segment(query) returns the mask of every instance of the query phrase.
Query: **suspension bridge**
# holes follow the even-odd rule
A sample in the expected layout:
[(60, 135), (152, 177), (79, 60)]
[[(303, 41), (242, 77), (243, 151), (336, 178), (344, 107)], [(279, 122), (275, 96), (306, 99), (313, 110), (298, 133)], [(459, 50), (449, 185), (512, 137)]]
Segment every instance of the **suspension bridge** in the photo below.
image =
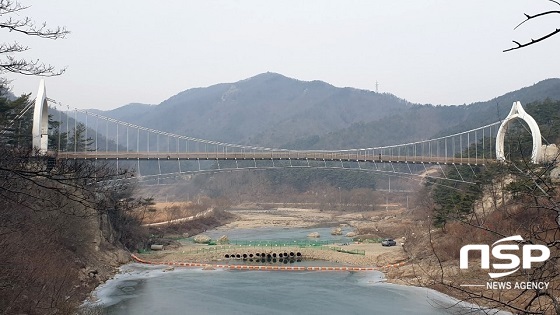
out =
[[(257, 161), (270, 161), (272, 167), (279, 166), (287, 167), (310, 166), (310, 162), (321, 163), (324, 168), (340, 167), (345, 168), (344, 163), (357, 163), (359, 168), (364, 164), (374, 165), (374, 170), (399, 173), (393, 165), (404, 164), (412, 174), (411, 165), (423, 165), (426, 170), (426, 165), (454, 165), (483, 165), (490, 161), (505, 161), (504, 148), (505, 135), (509, 123), (516, 119), (521, 119), (529, 126), (533, 139), (532, 163), (539, 163), (544, 156), (540, 131), (534, 119), (526, 113), (519, 102), (514, 103), (509, 114), (504, 120), (455, 134), (436, 138), (395, 145), (352, 149), (332, 150), (293, 150), (241, 145), (208, 140), (191, 137), (145, 127), (111, 118), (91, 111), (78, 109), (66, 111), (65, 116), (59, 111), (60, 121), (65, 128), (56, 135), (49, 134), (48, 125), (48, 102), (54, 102), (47, 98), (45, 84), (42, 79), (35, 103), (33, 119), (33, 145), (39, 154), (62, 159), (129, 161), (138, 161), (151, 160), (179, 160), (179, 172), (181, 172), (180, 160), (197, 161), (200, 169), (200, 161), (215, 161), (219, 165), (219, 161), (231, 161), (238, 169), (241, 162), (246, 167), (258, 168)], [(75, 136), (66, 143), (59, 138), (56, 147), (48, 147), (49, 137), (60, 137), (64, 133), (68, 134), (76, 133), (80, 122), (84, 127), (81, 136), (89, 142), (86, 146)], [(378, 168), (380, 164), (390, 165), (390, 167)]]

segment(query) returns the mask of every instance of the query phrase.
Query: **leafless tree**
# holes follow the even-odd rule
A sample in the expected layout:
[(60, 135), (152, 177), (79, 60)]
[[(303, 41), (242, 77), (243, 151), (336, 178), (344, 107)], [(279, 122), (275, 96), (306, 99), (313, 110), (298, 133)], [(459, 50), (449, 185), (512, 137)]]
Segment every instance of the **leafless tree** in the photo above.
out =
[[(513, 40), (516, 46), (505, 50), (502, 52), (507, 52), (529, 46), (537, 43), (549, 38), (559, 33), (560, 33), (560, 28), (556, 28), (556, 29), (544, 35), (539, 36), (535, 39), (532, 38), (530, 41), (522, 42), (517, 41)], [(540, 12), (535, 14), (529, 15), (531, 14), (524, 13), (526, 19), (519, 24), (514, 28), (516, 29), (527, 22), (541, 18), (547, 16), (555, 15), (556, 14), (560, 14), (560, 10), (547, 10), (549, 11)], [(547, 0), (554, 3), (560, 6), (560, 2), (553, 0)]]
[[(100, 217), (120, 218), (121, 223), (128, 214), (120, 203), (130, 189), (128, 182), (123, 180), (129, 173), (125, 171), (117, 171), (109, 164), (97, 164), (87, 161), (57, 160), (51, 157), (37, 156), (30, 150), (3, 145), (0, 149), (0, 247), (2, 252), (0, 262), (0, 314), (24, 313), (37, 314), (71, 313), (72, 309), (84, 296), (77, 295), (86, 283), (81, 281), (79, 277), (80, 270), (89, 264), (86, 257), (93, 251), (91, 247), (93, 243), (103, 232), (100, 228)], [(113, 243), (117, 244), (125, 238), (137, 237), (124, 228), (113, 224)]]
[[(45, 22), (39, 24), (22, 13), (30, 7), (16, 0), (0, 0), (0, 29), (9, 32), (35, 37), (55, 40), (64, 38), (70, 33), (66, 28), (58, 26), (54, 28), (49, 28)], [(27, 51), (31, 48), (17, 41), (12, 43), (0, 42), (0, 75), (9, 72), (27, 75), (55, 76), (63, 73), (65, 69), (57, 70), (53, 65), (42, 63), (39, 59), (33, 60), (18, 58), (17, 54)]]
[[(484, 189), (487, 198), (485, 209), (475, 209), (469, 216), (460, 216), (449, 222), (445, 231), (434, 229), (428, 221), (428, 229), (417, 228), (407, 235), (407, 250), (418, 280), (415, 284), (429, 286), (455, 296), (461, 300), (492, 308), (506, 309), (517, 314), (560, 314), (560, 302), (558, 296), (560, 289), (560, 271), (558, 264), (560, 257), (560, 222), (558, 218), (560, 213), (559, 186), (551, 180), (550, 173), (557, 165), (558, 159), (550, 163), (535, 165), (526, 160), (507, 163), (494, 168), (501, 168), (492, 177), (492, 186)], [(533, 282), (548, 283), (548, 287), (544, 289), (527, 288), (523, 289), (486, 289), (486, 281), (492, 281), (485, 270), (479, 269), (477, 258), (473, 257), (468, 270), (458, 269), (458, 258), (461, 246), (468, 244), (490, 244), (499, 239), (514, 235), (521, 235), (524, 240), (518, 245), (531, 244), (539, 244), (547, 246), (550, 250), (550, 258), (545, 262), (533, 265), (531, 269), (522, 269), (514, 274), (494, 281), (501, 282)], [(496, 312), (490, 309), (482, 309), (491, 314)], [(497, 187), (501, 187), (498, 192), (494, 191)], [(474, 284), (484, 287), (468, 286)], [(428, 209), (434, 206), (426, 205)]]

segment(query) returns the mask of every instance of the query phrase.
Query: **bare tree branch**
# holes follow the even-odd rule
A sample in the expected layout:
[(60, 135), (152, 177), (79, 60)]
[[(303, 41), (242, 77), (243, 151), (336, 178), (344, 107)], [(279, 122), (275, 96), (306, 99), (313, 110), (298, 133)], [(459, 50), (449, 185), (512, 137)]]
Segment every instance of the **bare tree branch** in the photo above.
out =
[[(560, 29), (557, 28), (553, 31), (543, 36), (536, 38), (524, 43), (520, 43), (519, 41), (513, 41), (517, 46), (502, 51), (505, 52), (515, 50), (535, 44), (551, 37), (559, 33), (560, 33)], [(540, 17), (549, 15), (554, 14), (560, 14), (560, 11), (554, 10), (550, 10), (533, 15), (531, 15), (524, 13), (526, 19), (517, 25), (514, 29), (516, 29), (525, 23), (531, 20), (536, 19)], [(552, 0), (548, 0), (559, 5), (560, 5), (559, 1)]]
[(514, 41), (512, 41), (518, 45), (517, 47), (513, 47), (505, 50), (502, 52), (506, 52), (518, 49), (532, 45), (551, 37), (554, 35), (557, 35), (555, 34), (560, 33), (560, 29), (556, 29), (556, 30), (548, 34), (537, 39), (531, 39), (531, 41), (523, 44), (518, 43), (520, 42)]
[[(9, 32), (13, 32), (28, 36), (36, 37), (54, 40), (65, 38), (70, 32), (64, 27), (49, 28), (45, 22), (37, 24), (29, 17), (20, 17), (20, 13), (30, 7), (22, 5), (19, 1), (7, 0), (0, 0), (0, 30), (5, 30)], [(45, 64), (37, 60), (29, 60), (14, 57), (14, 54), (20, 53), (29, 50), (29, 47), (16, 42), (12, 44), (0, 43), (0, 74), (8, 72), (27, 75), (55, 76), (64, 73), (64, 69), (56, 70), (54, 66)]]

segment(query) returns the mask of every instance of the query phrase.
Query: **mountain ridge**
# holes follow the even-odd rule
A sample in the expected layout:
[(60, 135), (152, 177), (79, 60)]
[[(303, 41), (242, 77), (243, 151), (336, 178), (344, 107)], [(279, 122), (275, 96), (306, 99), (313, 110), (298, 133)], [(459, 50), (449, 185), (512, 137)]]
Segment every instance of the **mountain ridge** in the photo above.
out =
[(157, 105), (142, 108), (148, 110), (139, 115), (132, 113), (134, 106), (127, 108), (120, 107), (114, 110), (103, 112), (107, 116), (122, 120), (126, 117), (130, 118), (129, 122), (156, 129), (195, 137), (235, 143), (272, 146), (277, 143), (284, 143), (304, 136), (310, 132), (314, 134), (323, 134), (333, 130), (347, 127), (356, 122), (375, 120), (411, 106), (411, 104), (392, 95), (350, 88), (338, 88), (321, 81), (302, 81), (290, 78), (274, 73), (266, 73), (232, 83), (222, 83), (203, 88), (195, 88), (180, 92)]
[(322, 81), (303, 81), (286, 77), (280, 74), (268, 72), (232, 83), (221, 83), (206, 87), (194, 88), (179, 92), (157, 105), (139, 104), (129, 104), (101, 114), (117, 119), (156, 129), (199, 138), (232, 143), (296, 149), (323, 149), (367, 147), (419, 140), (474, 128), (503, 119), (514, 101), (520, 101), (524, 104), (548, 98), (560, 100), (560, 79), (554, 78), (544, 80), (483, 102), (477, 102), (466, 105), (437, 105), (412, 103), (388, 93), (380, 93), (348, 87), (341, 88)]

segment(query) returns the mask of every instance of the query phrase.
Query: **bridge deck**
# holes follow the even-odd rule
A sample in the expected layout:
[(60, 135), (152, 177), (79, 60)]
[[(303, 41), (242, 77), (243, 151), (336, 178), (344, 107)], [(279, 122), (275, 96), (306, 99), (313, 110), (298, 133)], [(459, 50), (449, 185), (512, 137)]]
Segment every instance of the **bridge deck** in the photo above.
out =
[(339, 152), (301, 151), (281, 151), (259, 152), (235, 152), (231, 153), (225, 152), (186, 152), (182, 153), (154, 152), (95, 152), (49, 152), (48, 154), (58, 159), (113, 160), (226, 160), (296, 160), (361, 162), (384, 163), (420, 163), (450, 165), (461, 165), (465, 164), (476, 165), (484, 165), (488, 160), (472, 157), (450, 157), (428, 156), (385, 156), (366, 154)]

